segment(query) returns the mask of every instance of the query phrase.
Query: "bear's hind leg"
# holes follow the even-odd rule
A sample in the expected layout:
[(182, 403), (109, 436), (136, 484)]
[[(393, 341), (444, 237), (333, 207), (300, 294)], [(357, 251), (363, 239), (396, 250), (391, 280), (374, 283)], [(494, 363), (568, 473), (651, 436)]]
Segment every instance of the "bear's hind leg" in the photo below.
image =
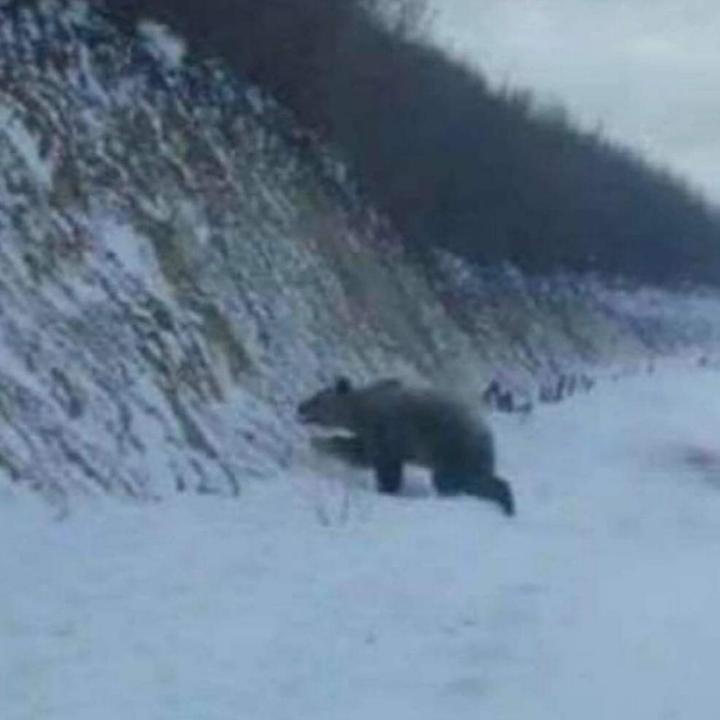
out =
[(465, 494), (484, 500), (497, 503), (506, 515), (511, 516), (515, 514), (515, 503), (513, 494), (509, 484), (505, 480), (495, 477), (486, 477), (481, 480), (477, 479), (477, 476), (465, 470), (442, 468), (436, 469), (433, 475), (433, 483), (439, 495), (446, 496)]
[(516, 510), (514, 496), (511, 488), (508, 482), (498, 477), (490, 477), (474, 483), (467, 488), (467, 493), (482, 499), (497, 503), (506, 515), (511, 516), (515, 515)]
[(451, 496), (461, 494), (464, 490), (466, 483), (463, 472), (457, 469), (451, 468), (438, 468), (432, 473), (433, 484), (438, 494), (442, 496)]

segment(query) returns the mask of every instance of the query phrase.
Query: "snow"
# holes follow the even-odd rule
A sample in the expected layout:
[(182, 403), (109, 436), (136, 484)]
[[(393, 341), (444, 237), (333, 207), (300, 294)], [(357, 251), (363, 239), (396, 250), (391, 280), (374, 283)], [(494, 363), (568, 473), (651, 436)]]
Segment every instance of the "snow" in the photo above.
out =
[(15, 150), (27, 167), (29, 175), (33, 178), (36, 183), (42, 187), (47, 187), (51, 184), (52, 170), (49, 163), (42, 158), (37, 137), (33, 135), (25, 123), (18, 117), (10, 106), (0, 103), (0, 138), (4, 137)]
[(114, 261), (120, 263), (125, 271), (154, 292), (164, 297), (168, 294), (156, 257), (146, 238), (141, 236), (128, 224), (120, 222), (109, 214), (93, 218), (93, 235), (99, 250), (103, 256), (99, 260), (100, 265), (110, 254)]
[(170, 69), (177, 69), (182, 66), (187, 50), (185, 44), (182, 39), (175, 35), (165, 26), (152, 21), (145, 20), (140, 23), (138, 28), (141, 36), (145, 41), (148, 48), (154, 55)]
[(593, 393), (540, 409), (528, 419), (495, 416), (502, 472), (517, 489), (519, 516), (509, 521), (491, 506), (471, 499), (437, 499), (428, 492), (422, 474), (413, 473), (410, 490), (401, 498), (383, 498), (365, 489), (362, 477), (328, 466), (312, 473), (297, 463), (291, 475), (271, 481), (247, 480), (237, 501), (187, 496), (144, 506), (89, 499), (61, 520), (33, 499), (7, 488), (0, 492), (0, 643), (0, 716), (3, 720), (153, 718), (358, 720), (362, 718), (570, 720), (714, 719), (720, 696), (716, 674), (720, 653), (720, 438), (720, 372), (687, 366), (663, 367), (655, 373), (599, 384)]

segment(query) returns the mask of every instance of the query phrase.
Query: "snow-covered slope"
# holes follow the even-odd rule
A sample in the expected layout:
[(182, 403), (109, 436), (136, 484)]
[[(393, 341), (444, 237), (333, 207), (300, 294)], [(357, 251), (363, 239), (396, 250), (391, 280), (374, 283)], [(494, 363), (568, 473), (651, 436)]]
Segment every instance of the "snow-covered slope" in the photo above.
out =
[(7, 488), (0, 494), (0, 639), (0, 716), (3, 720), (167, 718), (294, 720), (406, 719), (610, 720), (713, 720), (720, 702), (717, 668), (720, 658), (720, 439), (720, 373), (675, 365), (646, 376), (600, 385), (594, 393), (543, 409), (525, 421), (510, 417), (497, 420), (502, 471), (517, 487), (520, 513), (512, 522), (475, 499), (440, 500), (427, 495), (420, 474), (404, 498), (384, 498), (361, 488), (359, 479), (327, 468), (325, 474), (290, 474), (278, 483), (251, 483), (242, 501), (186, 497), (142, 507), (88, 499), (72, 516), (55, 521), (49, 508)]
[(167, 497), (178, 491), (238, 495), (249, 476), (271, 476), (302, 459), (303, 440), (292, 418), (296, 400), (339, 371), (364, 379), (392, 373), (461, 386), (465, 396), (475, 396), (499, 370), (524, 387), (577, 366), (643, 360), (650, 354), (717, 345), (720, 313), (718, 299), (620, 291), (566, 277), (531, 281), (506, 268), (481, 272), (445, 256), (429, 268), (410, 261), (388, 223), (364, 202), (336, 153), (305, 132), (270, 99), (213, 63), (192, 64), (181, 43), (147, 23), (137, 36), (125, 37), (100, 10), (102, 2), (0, 2), (0, 480), (35, 489), (62, 507), (79, 494), (111, 494), (146, 499)]

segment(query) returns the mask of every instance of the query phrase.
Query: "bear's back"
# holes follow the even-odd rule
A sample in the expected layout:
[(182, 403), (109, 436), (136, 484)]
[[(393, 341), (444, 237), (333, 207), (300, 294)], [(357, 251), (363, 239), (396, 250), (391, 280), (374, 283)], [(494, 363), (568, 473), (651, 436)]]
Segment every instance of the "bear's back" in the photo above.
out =
[(380, 435), (389, 445), (394, 446), (405, 459), (425, 465), (447, 465), (453, 462), (470, 465), (493, 463), (491, 435), (481, 418), (477, 416), (465, 405), (434, 390), (406, 386), (402, 383), (394, 382), (381, 385), (373, 385), (360, 392), (360, 404), (361, 432)]

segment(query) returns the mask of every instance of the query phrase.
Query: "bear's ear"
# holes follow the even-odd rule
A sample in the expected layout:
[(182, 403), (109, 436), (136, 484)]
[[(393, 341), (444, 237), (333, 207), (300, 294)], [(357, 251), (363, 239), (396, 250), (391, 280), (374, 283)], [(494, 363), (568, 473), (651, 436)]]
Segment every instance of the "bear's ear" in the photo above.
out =
[(336, 380), (335, 385), (335, 390), (336, 394), (340, 395), (344, 395), (350, 393), (352, 389), (352, 383), (347, 377), (343, 376), (339, 376)]

